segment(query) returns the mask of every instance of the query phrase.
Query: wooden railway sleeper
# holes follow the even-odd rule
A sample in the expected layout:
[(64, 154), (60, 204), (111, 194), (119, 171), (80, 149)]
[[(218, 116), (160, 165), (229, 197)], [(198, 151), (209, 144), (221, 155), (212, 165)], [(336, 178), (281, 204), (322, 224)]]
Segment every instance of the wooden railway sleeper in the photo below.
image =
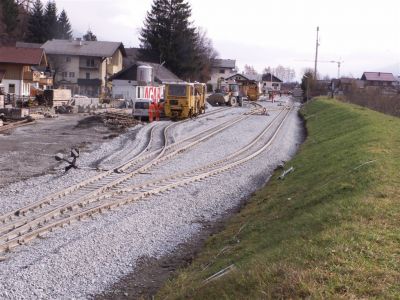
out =
[[(146, 193), (145, 196), (152, 194), (153, 193)], [(157, 192), (161, 192), (159, 191), (153, 191), (156, 193)], [(166, 190), (170, 190), (168, 187)], [(40, 221), (39, 224), (40, 225), (41, 225)], [(65, 193), (64, 192), (64, 194), (65, 194)]]

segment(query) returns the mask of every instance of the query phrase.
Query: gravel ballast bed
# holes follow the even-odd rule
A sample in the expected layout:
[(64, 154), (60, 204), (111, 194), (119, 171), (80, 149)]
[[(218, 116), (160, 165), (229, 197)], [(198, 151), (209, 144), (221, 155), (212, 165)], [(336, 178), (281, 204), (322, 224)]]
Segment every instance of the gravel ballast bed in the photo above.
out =
[[(263, 185), (277, 165), (287, 160), (294, 154), (301, 139), (301, 124), (294, 110), (280, 132), (278, 140), (270, 149), (254, 159), (239, 167), (209, 179), (131, 204), (62, 229), (58, 229), (26, 246), (21, 246), (7, 256), (7, 260), (0, 263), (0, 298), (23, 299), (43, 298), (54, 299), (86, 298), (105, 290), (125, 275), (133, 271), (139, 258), (148, 256), (157, 258), (174, 251), (175, 247), (184, 242), (201, 230), (203, 222), (216, 220), (225, 212), (236, 206), (258, 188)], [(176, 173), (184, 163), (184, 168), (191, 168), (200, 164), (199, 156), (211, 147), (219, 154), (214, 157), (223, 157), (224, 145), (240, 128), (247, 130), (241, 133), (242, 139), (236, 140), (234, 149), (238, 149), (254, 138), (265, 126), (258, 123), (262, 116), (254, 116), (244, 123), (221, 134), (220, 138), (211, 139), (170, 162), (164, 164), (159, 170), (160, 174), (166, 174), (169, 167), (171, 173)], [(45, 194), (51, 190), (47, 187), (34, 188), (41, 184), (54, 184), (54, 175), (48, 175), (18, 183), (0, 192), (0, 199), (6, 196), (10, 198), (0, 205), (0, 212), (5, 212), (29, 202), (27, 198), (36, 190), (36, 195)], [(111, 145), (102, 147), (84, 159), (86, 166), (121, 148), (121, 143), (109, 141)], [(96, 172), (85, 170), (74, 170), (73, 176), (68, 177), (71, 182), (76, 182)], [(141, 135), (146, 136), (146, 130), (140, 130), (136, 136), (137, 143), (145, 143)], [(27, 189), (16, 196), (13, 191), (18, 189), (18, 184)], [(59, 181), (67, 185), (65, 175)], [(178, 138), (182, 138), (184, 133), (175, 132)], [(195, 160), (189, 160), (185, 156), (196, 156)], [(258, 128), (251, 132), (248, 128)], [(135, 147), (133, 142), (128, 147)], [(271, 115), (267, 120), (273, 120)]]

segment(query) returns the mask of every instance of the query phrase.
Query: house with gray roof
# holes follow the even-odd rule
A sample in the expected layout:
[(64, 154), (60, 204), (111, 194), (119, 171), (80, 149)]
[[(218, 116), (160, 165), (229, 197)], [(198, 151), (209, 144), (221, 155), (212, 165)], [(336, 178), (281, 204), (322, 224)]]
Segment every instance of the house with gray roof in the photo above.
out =
[[(244, 86), (251, 84), (253, 85), (257, 85), (259, 90), (260, 90), (261, 86), (261, 75), (257, 74), (234, 73), (234, 74), (226, 78), (225, 77), (225, 81), (229, 83), (233, 82), (238, 83), (239, 87)], [(245, 94), (247, 93), (246, 91)]]
[(111, 76), (122, 70), (123, 63), (123, 59), (126, 55), (125, 48), (121, 42), (89, 41), (78, 40), (51, 40), (42, 45), (48, 56), (51, 67), (55, 72), (55, 87), (71, 89), (73, 94), (79, 94), (94, 97), (98, 97), (102, 94), (109, 94), (111, 90), (111, 85), (107, 82)]
[(209, 89), (215, 90), (217, 87), (219, 81), (222, 80), (222, 81), (236, 73), (236, 60), (228, 59), (213, 59), (212, 62), (211, 66), (210, 79), (207, 83)]
[[(110, 77), (109, 79), (112, 83), (112, 98), (122, 98), (129, 101), (133, 101), (137, 98), (148, 98), (145, 94), (154, 95), (156, 93), (145, 93), (149, 90), (153, 91), (154, 90), (161, 91), (156, 94), (162, 96), (164, 84), (168, 82), (182, 82), (182, 80), (168, 69), (164, 66), (156, 63), (137, 61)], [(151, 77), (151, 82), (140, 82), (138, 76), (138, 67), (140, 66), (150, 67)], [(157, 101), (160, 99), (152, 99)]]
[(264, 74), (263, 74), (261, 79), (262, 83), (262, 89), (266, 91), (280, 91), (281, 89), (281, 85), (283, 82), (283, 81), (274, 75), (270, 73), (266, 73)]

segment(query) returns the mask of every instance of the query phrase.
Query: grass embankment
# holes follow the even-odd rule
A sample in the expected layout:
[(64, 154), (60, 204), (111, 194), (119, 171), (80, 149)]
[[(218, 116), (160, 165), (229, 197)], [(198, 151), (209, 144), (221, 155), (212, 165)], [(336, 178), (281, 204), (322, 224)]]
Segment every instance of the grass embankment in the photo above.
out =
[[(400, 119), (388, 116), (356, 106), (342, 103), (333, 100), (319, 99), (308, 104), (302, 110), (308, 130), (308, 137), (295, 158), (286, 166), (295, 166), (295, 172), (290, 174), (282, 181), (277, 179), (281, 172), (274, 175), (266, 187), (259, 191), (241, 213), (231, 219), (224, 231), (210, 238), (204, 249), (191, 265), (163, 287), (158, 296), (166, 299), (177, 298), (217, 299), (297, 298), (301, 297), (322, 298), (380, 297), (385, 298), (400, 298)], [(235, 266), (233, 270), (218, 279), (205, 283), (205, 279), (231, 264)]]

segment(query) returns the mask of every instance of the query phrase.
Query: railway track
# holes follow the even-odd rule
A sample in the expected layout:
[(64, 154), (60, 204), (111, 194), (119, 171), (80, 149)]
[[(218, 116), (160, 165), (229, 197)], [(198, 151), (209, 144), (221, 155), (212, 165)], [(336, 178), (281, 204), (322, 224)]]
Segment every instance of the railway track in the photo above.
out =
[(14, 229), (5, 230), (4, 226), (0, 228), (0, 252), (3, 252), (25, 243), (57, 227), (72, 223), (86, 217), (123, 205), (127, 203), (145, 198), (151, 195), (157, 194), (213, 176), (238, 166), (252, 159), (267, 149), (272, 143), (290, 112), (288, 109), (283, 117), (278, 123), (272, 135), (263, 143), (262, 140), (278, 120), (282, 112), (250, 143), (247, 146), (223, 159), (211, 163), (205, 166), (163, 178), (132, 186), (126, 185), (121, 188), (113, 187), (108, 193), (88, 199), (83, 202), (76, 201), (57, 208), (25, 224)]
[[(129, 160), (108, 170), (101, 173), (62, 190), (54, 193), (46, 197), (19, 209), (0, 216), (0, 224), (4, 224), (38, 208), (49, 205), (56, 200), (63, 198), (77, 191), (92, 192), (85, 195), (91, 197), (95, 192), (100, 193), (116, 182), (117, 179), (122, 180), (122, 177), (127, 178), (127, 174), (122, 174), (128, 172), (129, 178), (147, 170), (163, 160), (160, 159), (166, 151), (173, 152), (169, 154), (167, 159), (190, 147), (221, 131), (221, 124), (213, 128), (203, 131), (196, 135), (187, 138), (168, 146), (167, 134), (172, 127), (190, 121), (187, 119), (179, 122), (171, 123), (163, 129), (163, 137), (164, 143), (162, 147), (149, 153), (148, 151), (153, 141), (154, 133), (154, 128), (152, 128), (147, 145), (142, 151)], [(183, 147), (178, 146), (194, 139), (199, 139), (201, 135), (209, 134), (197, 141)], [(226, 108), (223, 108), (204, 115), (204, 117), (223, 111)], [(226, 121), (222, 126), (225, 125), (224, 129), (228, 127), (227, 123), (235, 124), (231, 121)], [(84, 195), (72, 195), (80, 199)]]
[(31, 124), (35, 123), (33, 122), (35, 121), (23, 120), (21, 121), (19, 121), (8, 124), (0, 127), (0, 133), (13, 129), (23, 126)]
[[(169, 124), (162, 124), (165, 122), (161, 122), (152, 127), (148, 132), (148, 137), (147, 139), (148, 143), (144, 147), (140, 153), (136, 153), (131, 149), (127, 148), (116, 152), (110, 156), (105, 160), (106, 163), (110, 161), (116, 160), (115, 157), (124, 158), (119, 163), (119, 165), (126, 163), (131, 160), (138, 157), (151, 150), (156, 149), (162, 148), (163, 146), (164, 133), (163, 132), (165, 128)], [(230, 108), (220, 108), (207, 113), (202, 115), (198, 117), (200, 119), (215, 114), (222, 112)], [(183, 123), (190, 121), (190, 119), (186, 119), (178, 122), (172, 123), (176, 126)], [(160, 141), (156, 143), (154, 141), (157, 134), (160, 136), (159, 139)], [(157, 131), (161, 131), (158, 134)], [(110, 163), (106, 165), (111, 165)], [(114, 166), (114, 168), (118, 166)]]
[[(74, 204), (80, 206), (88, 199), (99, 196), (110, 188), (114, 188), (139, 173), (166, 159), (170, 158), (184, 150), (189, 148), (218, 133), (248, 117), (250, 113), (237, 119), (228, 121), (171, 145), (166, 142), (163, 148), (144, 155), (148, 149), (152, 141), (152, 137), (154, 132), (154, 127), (151, 131), (149, 141), (146, 147), (131, 161), (117, 168), (118, 172), (116, 173), (108, 171), (103, 173), (77, 185), (63, 190), (18, 210), (9, 213), (0, 217), (0, 233), (1, 237), (0, 241), (7, 242), (11, 239), (10, 232), (14, 239), (16, 236), (21, 236), (24, 230), (32, 231), (33, 226), (41, 226), (48, 221), (49, 216), (52, 220), (56, 215), (65, 213), (65, 204), (69, 207)], [(136, 162), (150, 157), (155, 156), (150, 162), (136, 169), (129, 170)], [(48, 210), (40, 214), (39, 221), (32, 225), (37, 219), (34, 215), (37, 211), (42, 209), (47, 206)], [(168, 129), (179, 123), (173, 123), (164, 128), (164, 140), (167, 141), (167, 135)], [(77, 190), (88, 192), (83, 195), (72, 194)], [(2, 245), (0, 248), (0, 252), (13, 247)], [(121, 177), (114, 175), (128, 170), (128, 172)], [(57, 199), (63, 199), (62, 203), (57, 203)], [(222, 109), (212, 112), (216, 113), (226, 109)], [(58, 210), (58, 214), (54, 214), (54, 210)], [(101, 182), (102, 177), (107, 179)], [(9, 235), (4, 239), (5, 233)], [(170, 153), (165, 155), (166, 151)], [(164, 155), (165, 159), (161, 159)]]

